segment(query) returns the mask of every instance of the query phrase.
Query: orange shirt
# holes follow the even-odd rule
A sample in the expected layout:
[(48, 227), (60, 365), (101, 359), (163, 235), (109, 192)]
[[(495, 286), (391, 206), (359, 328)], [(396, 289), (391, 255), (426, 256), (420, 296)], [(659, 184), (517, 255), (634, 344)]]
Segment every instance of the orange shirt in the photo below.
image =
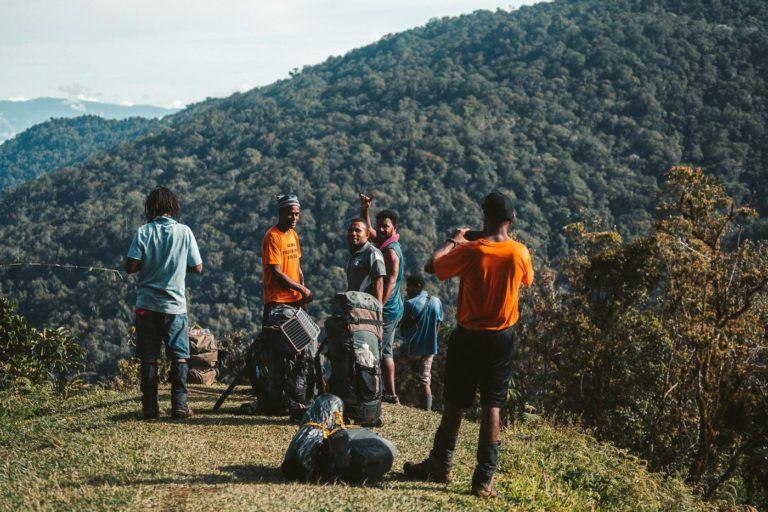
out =
[(501, 242), (490, 242), (486, 238), (460, 245), (444, 256), (434, 261), (435, 274), (441, 281), (459, 275), (461, 279), (458, 300), (457, 320), (459, 325), (469, 330), (501, 330), (513, 325), (518, 319), (518, 294), (520, 283), (527, 287), (532, 283), (534, 274), (529, 252), (524, 245), (513, 240)]
[(297, 291), (284, 287), (273, 279), (272, 273), (267, 271), (269, 265), (277, 264), (282, 272), (296, 282), (300, 282), (300, 265), (301, 251), (297, 233), (292, 228), (285, 232), (274, 226), (266, 232), (262, 244), (263, 284), (264, 305), (272, 302), (285, 303), (294, 302), (301, 299), (301, 294)]

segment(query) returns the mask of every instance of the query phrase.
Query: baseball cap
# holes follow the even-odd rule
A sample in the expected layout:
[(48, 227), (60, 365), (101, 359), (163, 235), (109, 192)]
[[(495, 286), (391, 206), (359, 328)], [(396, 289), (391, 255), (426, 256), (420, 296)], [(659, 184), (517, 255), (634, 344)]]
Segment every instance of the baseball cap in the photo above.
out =
[(484, 199), (482, 203), (483, 212), (488, 216), (497, 219), (502, 219), (512, 221), (515, 217), (514, 205), (512, 199), (502, 193), (494, 191), (488, 194)]

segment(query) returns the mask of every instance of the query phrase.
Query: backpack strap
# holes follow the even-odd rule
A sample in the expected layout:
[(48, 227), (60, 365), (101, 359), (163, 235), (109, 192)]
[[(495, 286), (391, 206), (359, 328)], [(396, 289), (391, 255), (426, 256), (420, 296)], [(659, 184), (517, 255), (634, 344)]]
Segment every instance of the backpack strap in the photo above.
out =
[(381, 320), (366, 319), (362, 319), (351, 316), (347, 318), (347, 323), (357, 325), (364, 325), (383, 326), (383, 321)]

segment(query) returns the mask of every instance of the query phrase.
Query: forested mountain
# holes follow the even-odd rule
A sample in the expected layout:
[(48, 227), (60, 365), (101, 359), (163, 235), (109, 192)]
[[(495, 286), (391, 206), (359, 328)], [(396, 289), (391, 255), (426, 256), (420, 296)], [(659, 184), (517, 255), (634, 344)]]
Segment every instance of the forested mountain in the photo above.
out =
[(34, 125), (45, 122), (52, 118), (69, 117), (78, 117), (86, 115), (94, 115), (109, 119), (125, 119), (131, 117), (158, 118), (177, 112), (179, 109), (171, 109), (149, 105), (122, 105), (83, 100), (45, 97), (21, 101), (0, 100), (0, 142), (8, 139)]
[[(301, 197), (305, 212), (299, 226), (306, 277), (317, 298), (310, 312), (320, 315), (332, 293), (344, 287), (345, 220), (356, 213), (358, 192), (376, 192), (376, 208), (389, 207), (399, 210), (408, 271), (417, 269), (451, 226), (480, 223), (478, 200), (491, 189), (505, 190), (518, 201), (518, 237), (532, 248), (537, 264), (557, 262), (567, 248), (562, 226), (585, 217), (599, 218), (628, 236), (645, 230), (650, 224), (658, 180), (669, 166), (683, 161), (702, 166), (728, 183), (729, 192), (767, 212), (766, 177), (767, 151), (768, 4), (762, 0), (573, 0), (539, 4), (510, 12), (485, 12), (432, 22), (298, 72), (289, 79), (224, 99), (208, 100), (169, 118), (162, 130), (98, 156), (77, 167), (49, 175), (7, 193), (0, 207), (0, 262), (51, 262), (116, 268), (121, 265), (133, 232), (142, 222), (142, 199), (157, 183), (171, 187), (182, 199), (181, 219), (195, 230), (206, 266), (205, 274), (188, 278), (192, 318), (222, 333), (234, 328), (254, 328), (261, 317), (260, 238), (275, 219), (274, 194), (291, 190)], [(105, 372), (130, 350), (126, 341), (134, 292), (133, 280), (111, 280), (107, 274), (24, 267), (0, 268), (0, 293), (11, 296), (35, 324), (69, 325), (83, 338), (92, 371)], [(430, 286), (450, 303), (456, 285)], [(766, 226), (756, 225), (754, 235), (765, 236)]]
[(120, 143), (132, 140), (146, 133), (157, 124), (157, 120), (134, 117), (123, 120), (110, 120), (95, 116), (83, 116), (75, 118), (58, 118), (36, 125), (0, 145), (0, 193), (6, 188), (16, 186), (37, 176), (79, 163), (98, 152), (112, 148)]

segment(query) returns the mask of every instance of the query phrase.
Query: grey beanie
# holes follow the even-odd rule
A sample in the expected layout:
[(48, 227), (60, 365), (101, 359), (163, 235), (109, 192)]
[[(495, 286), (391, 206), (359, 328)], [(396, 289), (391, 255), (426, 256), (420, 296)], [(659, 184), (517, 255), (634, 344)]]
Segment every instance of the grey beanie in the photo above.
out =
[(297, 196), (293, 194), (286, 194), (277, 196), (277, 200), (278, 210), (288, 207), (294, 206), (301, 206)]

